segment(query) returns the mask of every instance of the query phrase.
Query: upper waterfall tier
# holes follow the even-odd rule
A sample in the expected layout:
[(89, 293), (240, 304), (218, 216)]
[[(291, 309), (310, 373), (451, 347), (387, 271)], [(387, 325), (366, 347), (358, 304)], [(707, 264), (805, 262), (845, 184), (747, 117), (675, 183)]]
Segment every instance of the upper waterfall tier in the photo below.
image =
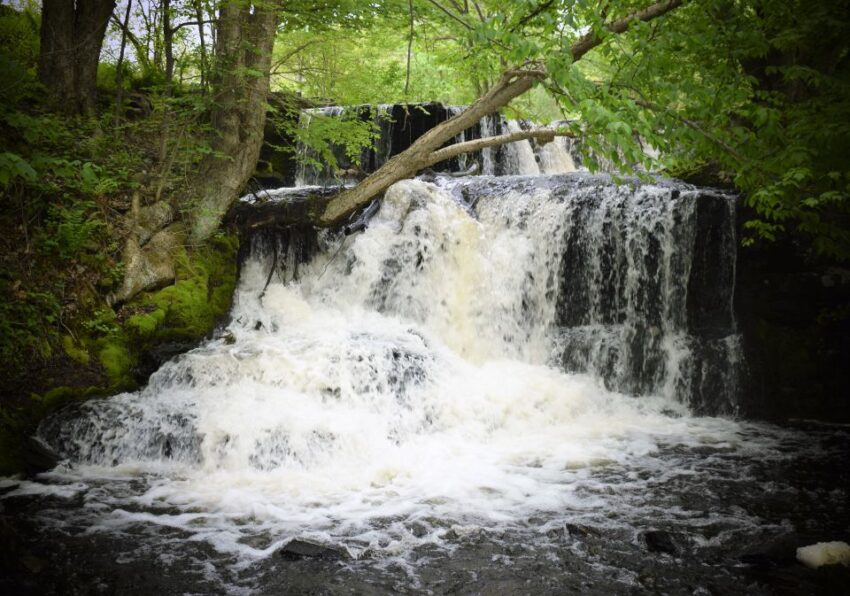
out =
[[(373, 146), (363, 149), (357, 161), (351, 158), (342, 146), (333, 146), (332, 151), (337, 163), (335, 167), (322, 163), (322, 159), (302, 144), (298, 146), (299, 161), (295, 181), (295, 186), (316, 185), (322, 186), (356, 182), (356, 176), (373, 172), (393, 156), (403, 151), (427, 131), (462, 111), (463, 107), (431, 103), (427, 104), (388, 104), (375, 106), (329, 107), (305, 111), (301, 125), (308, 128), (316, 118), (350, 118), (373, 123), (376, 135)], [(475, 165), (477, 173), (489, 175), (514, 175), (559, 174), (574, 171), (580, 162), (574, 140), (559, 137), (552, 144), (540, 145), (533, 141), (521, 141), (458, 156), (434, 166), (435, 171), (452, 172), (466, 172)], [(481, 119), (477, 124), (458, 135), (450, 144), (526, 129), (533, 125), (527, 121), (506, 120), (503, 116), (496, 114)]]

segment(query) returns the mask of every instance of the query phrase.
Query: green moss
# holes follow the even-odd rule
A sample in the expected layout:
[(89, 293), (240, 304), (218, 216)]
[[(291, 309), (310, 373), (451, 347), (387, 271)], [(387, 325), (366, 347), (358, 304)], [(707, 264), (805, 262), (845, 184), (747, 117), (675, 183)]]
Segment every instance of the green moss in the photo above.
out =
[(135, 342), (140, 342), (142, 349), (156, 342), (182, 340), (198, 340), (209, 334), (229, 309), (236, 281), (236, 255), (238, 248), (238, 239), (234, 236), (221, 236), (214, 238), (205, 245), (188, 252), (182, 249), (176, 256), (176, 280), (174, 284), (155, 292), (142, 294), (126, 306), (137, 313), (126, 319), (125, 328)]
[(67, 386), (59, 386), (53, 388), (41, 395), (31, 393), (30, 398), (34, 403), (31, 414), (36, 420), (44, 417), (72, 401), (81, 398), (83, 393), (83, 389)]
[(90, 355), (87, 349), (79, 344), (69, 335), (64, 335), (62, 339), (63, 347), (66, 354), (71, 358), (82, 365), (87, 366), (90, 364)]
[(102, 347), (99, 352), (99, 359), (111, 387), (117, 390), (125, 389), (134, 385), (131, 372), (135, 363), (135, 359), (124, 342), (122, 337), (111, 337), (102, 341)]
[(62, 405), (77, 396), (80, 390), (65, 386), (60, 386), (52, 389), (47, 392), (41, 397), (41, 401), (51, 410)]
[(153, 337), (166, 315), (166, 311), (162, 309), (157, 309), (150, 313), (143, 313), (131, 316), (127, 320), (124, 327), (131, 333), (142, 338), (148, 338)]

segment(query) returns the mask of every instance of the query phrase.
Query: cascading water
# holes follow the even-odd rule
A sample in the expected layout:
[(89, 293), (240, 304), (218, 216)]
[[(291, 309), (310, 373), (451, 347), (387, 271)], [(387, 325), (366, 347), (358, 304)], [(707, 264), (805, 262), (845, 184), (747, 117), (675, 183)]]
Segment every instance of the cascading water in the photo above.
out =
[(576, 167), (568, 146), (566, 137), (556, 137), (554, 141), (543, 145), (539, 150), (540, 162), (540, 166), (542, 173), (551, 175), (560, 174), (564, 174), (576, 171)]
[[(482, 165), (481, 172), (485, 175), (496, 175), (495, 164), (494, 149), (490, 147), (482, 149), (481, 154)], [(496, 132), (496, 118), (492, 116), (486, 116), (480, 121), (481, 137), (484, 138), (495, 136)]]
[[(467, 163), (468, 158), (466, 154), (462, 154), (457, 157), (458, 167), (460, 171), (466, 171), (469, 167)], [(448, 117), (451, 118), (459, 114), (464, 110), (464, 106), (447, 106)], [(467, 131), (463, 131), (453, 139), (453, 143), (462, 143), (466, 141)]]
[[(120, 559), (126, 563), (166, 548), (163, 565), (189, 560), (209, 592), (322, 591), (331, 577), (345, 577), (345, 588), (363, 591), (450, 590), (445, 581), (516, 593), (573, 590), (618, 593), (663, 585), (669, 593), (694, 593), (693, 585), (716, 585), (723, 593), (753, 593), (734, 568), (718, 562), (718, 554), (755, 536), (784, 532), (794, 511), (766, 520), (749, 504), (766, 469), (775, 470), (787, 452), (806, 449), (801, 437), (775, 428), (692, 415), (694, 411), (734, 411), (740, 362), (731, 301), (735, 254), (734, 203), (728, 196), (675, 183), (613, 185), (606, 176), (558, 176), (409, 180), (391, 186), (366, 230), (348, 237), (333, 231), (260, 230), (245, 239), (241, 276), (230, 321), (218, 337), (162, 366), (143, 390), (71, 407), (42, 422), (37, 435), (67, 461), (37, 482), (17, 482), (2, 498), (67, 499), (74, 507), (45, 506), (39, 515), (48, 527), (85, 527), (85, 537), (128, 536), (133, 546)], [(276, 554), (295, 537), (333, 546), (352, 561), (280, 568)], [(659, 528), (672, 533), (670, 554), (687, 548), (694, 556), (659, 559), (648, 585), (644, 547)], [(505, 587), (505, 569), (521, 578)], [(286, 190), (271, 194), (285, 202)], [(198, 591), (196, 578), (185, 591)]]
[[(446, 188), (415, 181), (397, 183), (389, 192), (367, 231), (351, 238), (325, 233), (314, 239), (316, 256), (298, 265), (289, 243), (277, 260), (285, 272), (264, 289), (275, 248), (258, 236), (245, 261), (227, 339), (217, 339), (163, 366), (142, 392), (89, 403), (44, 422), (38, 434), (84, 473), (164, 473), (139, 499), (202, 512), (190, 518), (216, 537), (216, 546), (257, 556), (270, 552), (285, 538), (307, 534), (346, 544), (355, 554), (366, 548), (397, 553), (433, 537), (408, 535), (404, 523), (441, 519), (500, 526), (534, 513), (593, 506), (594, 501), (565, 488), (599, 461), (625, 463), (652, 450), (657, 436), (700, 437), (706, 430), (683, 416), (687, 409), (665, 390), (682, 356), (664, 351), (683, 334), (684, 289), (673, 286), (676, 277), (687, 274), (689, 254), (666, 243), (692, 241), (695, 194), (654, 186), (620, 192), (591, 178), (578, 185), (550, 180), (550, 185), (446, 183)], [(638, 399), (604, 389), (589, 375), (568, 375), (555, 366), (562, 357), (573, 365), (575, 345), (593, 341), (583, 327), (606, 325), (602, 311), (614, 313), (616, 330), (591, 352), (628, 351), (631, 333), (652, 322), (660, 327), (651, 352), (658, 363), (645, 384), (629, 359), (613, 368), (612, 384), (652, 394)], [(276, 537), (262, 548), (248, 548), (221, 534), (246, 513)], [(622, 250), (654, 263), (654, 268), (629, 272), (631, 279), (601, 281), (597, 262), (610, 249), (612, 259), (631, 260)], [(583, 217), (601, 219), (596, 228), (583, 222), (586, 267), (568, 263), (580, 232), (575, 225)], [(670, 292), (671, 297), (655, 315), (637, 315), (651, 300)], [(604, 221), (623, 239), (612, 248), (600, 244)], [(623, 304), (576, 304), (598, 290), (600, 298)], [(659, 245), (655, 257), (639, 244), (653, 237)], [(595, 358), (585, 358), (584, 367), (597, 374)], [(455, 197), (474, 197), (475, 211)], [(599, 197), (593, 206), (585, 205), (594, 189)], [(665, 228), (679, 217), (680, 230)], [(580, 340), (565, 339), (577, 328)]]
[[(505, 146), (507, 156), (505, 160), (504, 174), (509, 175), (540, 175), (540, 170), (533, 150), (529, 141), (525, 140), (511, 143)], [(518, 120), (508, 120), (505, 127), (509, 133), (520, 132), (524, 128)]]
[[(302, 143), (299, 147), (300, 158), (298, 162), (295, 180), (296, 186), (303, 186), (324, 185), (334, 183), (340, 184), (346, 182), (345, 178), (340, 179), (334, 171), (330, 171), (328, 167), (322, 163), (319, 156), (314, 152), (308, 149)], [(343, 116), (344, 108), (337, 106), (325, 107), (305, 111), (302, 117), (302, 127), (309, 127), (312, 120), (316, 117), (326, 118)], [(340, 153), (340, 157), (344, 157), (344, 151)]]

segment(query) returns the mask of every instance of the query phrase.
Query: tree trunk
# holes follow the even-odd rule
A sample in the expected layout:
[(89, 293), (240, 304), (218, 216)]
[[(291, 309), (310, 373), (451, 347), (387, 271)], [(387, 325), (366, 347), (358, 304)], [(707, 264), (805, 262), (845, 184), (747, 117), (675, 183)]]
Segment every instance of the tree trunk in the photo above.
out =
[(166, 89), (165, 93), (166, 97), (170, 97), (172, 92), (174, 69), (174, 54), (173, 50), (174, 30), (172, 26), (171, 11), (171, 0), (162, 0), (161, 8), (162, 12), (163, 44), (165, 59), (165, 83)]
[(116, 4), (116, 0), (44, 0), (42, 7), (41, 43), (39, 65), (39, 79), (63, 111), (69, 114), (92, 115), (95, 110), (97, 68), (101, 48), (108, 23)]
[(263, 139), (272, 51), (278, 17), (275, 8), (267, 3), (252, 6), (244, 2), (225, 2), (221, 5), (216, 34), (217, 67), (212, 123), (216, 133), (212, 143), (214, 152), (200, 164), (193, 186), (198, 194), (177, 208), (189, 214), (188, 231), (182, 223), (174, 223), (174, 212), (164, 199), (146, 207), (135, 208), (127, 217), (128, 238), (124, 251), (125, 274), (122, 286), (110, 299), (111, 304), (122, 303), (142, 291), (167, 285), (174, 280), (173, 253), (188, 238), (190, 243), (202, 243), (217, 229), (224, 214), (255, 169)]
[(202, 242), (217, 229), (225, 213), (235, 200), (255, 169), (262, 143), (265, 123), (272, 49), (278, 20), (277, 12), (266, 4), (255, 5), (253, 9), (240, 3), (224, 3), (220, 10), (216, 39), (218, 81), (215, 86), (216, 91), (213, 124), (217, 134), (213, 144), (216, 153), (207, 158), (199, 169), (197, 203), (193, 205), (190, 238), (192, 242)]
[(124, 20), (121, 26), (122, 33), (121, 38), (119, 56), (116, 67), (115, 83), (116, 85), (116, 102), (114, 120), (114, 126), (117, 127), (120, 121), (123, 110), (123, 78), (124, 58), (126, 46), (129, 21), (132, 5), (132, 0), (127, 0), (127, 5)]
[(206, 93), (208, 84), (208, 74), (207, 55), (203, 9), (202, 10), (201, 0), (194, 0), (194, 6), (197, 23), (200, 46), (200, 84), (202, 93)]

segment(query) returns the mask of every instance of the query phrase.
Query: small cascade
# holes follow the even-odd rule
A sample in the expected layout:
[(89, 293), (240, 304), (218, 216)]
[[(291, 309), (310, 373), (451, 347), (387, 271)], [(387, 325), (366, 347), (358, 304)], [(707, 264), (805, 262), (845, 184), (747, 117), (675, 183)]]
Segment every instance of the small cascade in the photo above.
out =
[[(481, 155), (481, 161), (482, 165), (481, 172), (485, 175), (496, 175), (496, 161), (495, 156), (496, 148), (488, 147), (482, 150)], [(497, 127), (499, 123), (495, 116), (485, 116), (480, 122), (481, 134), (481, 138), (491, 137), (497, 135)]]
[[(332, 149), (340, 169), (333, 169), (315, 152), (300, 143), (298, 149), (299, 157), (295, 180), (295, 186), (315, 186), (336, 185), (357, 182), (355, 180), (339, 173), (351, 168), (351, 164), (343, 148), (336, 147)], [(346, 113), (345, 108), (338, 106), (331, 106), (303, 111), (301, 124), (302, 128), (308, 128), (316, 118), (340, 118)]]
[[(523, 140), (505, 145), (504, 150), (506, 154), (505, 161), (503, 168), (503, 174), (508, 175), (540, 175), (540, 170), (531, 143), (527, 140)], [(514, 120), (508, 120), (505, 124), (506, 132), (512, 133), (521, 131), (528, 128), (529, 124)]]
[[(458, 171), (463, 172), (467, 171), (469, 167), (468, 162), (468, 154), (462, 154), (456, 157), (457, 163)], [(448, 106), (447, 111), (450, 118), (459, 114), (464, 110), (464, 106)], [(473, 139), (467, 139), (467, 131), (463, 131), (452, 140), (454, 144), (466, 142), (464, 141)]]
[(556, 137), (554, 141), (543, 145), (539, 150), (540, 168), (544, 174), (564, 174), (576, 171), (576, 167), (572, 157), (571, 157), (566, 137)]

